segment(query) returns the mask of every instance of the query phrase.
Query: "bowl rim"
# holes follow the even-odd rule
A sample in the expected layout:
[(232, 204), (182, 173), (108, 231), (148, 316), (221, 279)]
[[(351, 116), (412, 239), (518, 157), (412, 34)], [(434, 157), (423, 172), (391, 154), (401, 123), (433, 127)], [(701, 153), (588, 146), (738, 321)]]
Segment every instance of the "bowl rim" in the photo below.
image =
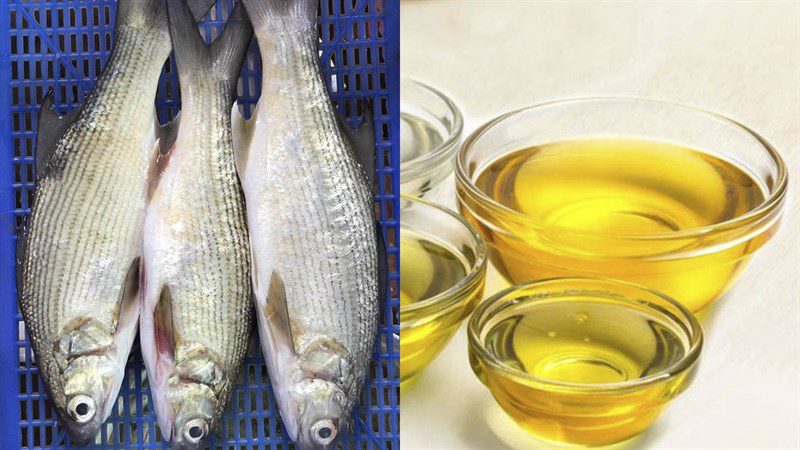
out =
[[(785, 161), (778, 152), (766, 139), (744, 124), (715, 112), (685, 104), (670, 101), (634, 96), (592, 96), (561, 99), (539, 103), (509, 111), (490, 120), (479, 127), (468, 136), (460, 148), (456, 157), (455, 172), (457, 183), (463, 186), (469, 193), (494, 209), (498, 209), (531, 228), (551, 230), (579, 236), (643, 240), (663, 240), (691, 238), (734, 229), (745, 223), (763, 218), (781, 205), (788, 188), (788, 173)], [(648, 233), (622, 233), (589, 231), (568, 227), (553, 225), (530, 217), (494, 200), (477, 187), (468, 174), (464, 159), (466, 154), (481, 137), (492, 128), (510, 118), (532, 110), (576, 104), (587, 104), (596, 102), (614, 103), (621, 102), (637, 102), (654, 105), (659, 105), (701, 114), (708, 117), (728, 124), (750, 135), (767, 153), (777, 167), (778, 175), (773, 189), (759, 205), (743, 214), (724, 221), (700, 227), (676, 231)]]
[[(473, 313), (467, 327), (469, 349), (478, 353), (481, 361), (486, 362), (506, 375), (531, 381), (543, 386), (582, 392), (612, 392), (627, 391), (661, 383), (680, 375), (695, 365), (700, 356), (704, 340), (704, 335), (701, 324), (691, 312), (677, 301), (659, 291), (634, 283), (602, 277), (558, 277), (527, 282), (511, 286), (496, 293), (483, 301)], [(656, 295), (678, 309), (683, 325), (690, 329), (693, 336), (689, 336), (690, 347), (681, 359), (652, 375), (622, 382), (610, 383), (582, 383), (564, 382), (552, 379), (539, 377), (514, 369), (503, 363), (487, 350), (479, 336), (478, 322), (483, 314), (509, 294), (532, 287), (539, 287), (557, 283), (580, 284), (588, 282), (595, 283), (599, 282), (611, 285), (623, 286)], [(622, 297), (627, 301), (636, 301), (629, 297)], [(653, 310), (652, 306), (647, 306), (648, 310)], [(576, 287), (576, 291), (582, 290)]]
[[(430, 320), (449, 309), (461, 299), (461, 294), (466, 291), (478, 281), (478, 277), (486, 272), (488, 257), (488, 252), (486, 244), (482, 237), (468, 221), (454, 211), (442, 205), (417, 197), (407, 194), (401, 194), (401, 201), (408, 201), (422, 205), (427, 208), (433, 208), (454, 218), (469, 232), (476, 244), (475, 261), (469, 269), (466, 275), (455, 284), (444, 291), (418, 302), (404, 306), (400, 306), (400, 314), (420, 311), (435, 305), (439, 306), (430, 316), (415, 320), (407, 321), (407, 325), (401, 318), (400, 325), (401, 329), (410, 327), (422, 321)], [(403, 223), (401, 206), (400, 233), (402, 233)]]
[(428, 84), (411, 77), (401, 77), (401, 84), (408, 83), (415, 85), (443, 101), (453, 115), (453, 123), (448, 132), (446, 139), (440, 144), (428, 152), (418, 157), (400, 164), (401, 183), (403, 177), (415, 177), (417, 171), (425, 169), (423, 173), (427, 173), (429, 170), (428, 164), (432, 161), (447, 156), (448, 151), (455, 153), (459, 149), (458, 145), (463, 133), (463, 116), (460, 110), (453, 100), (446, 94)]

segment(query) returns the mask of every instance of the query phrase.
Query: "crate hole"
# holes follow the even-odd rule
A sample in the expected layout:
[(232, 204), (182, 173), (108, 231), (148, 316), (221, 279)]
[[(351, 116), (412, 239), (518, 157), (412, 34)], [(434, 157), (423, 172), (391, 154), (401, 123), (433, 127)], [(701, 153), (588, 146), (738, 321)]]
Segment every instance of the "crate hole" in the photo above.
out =
[(389, 127), (389, 123), (382, 123), (381, 126), (381, 137), (382, 137), (384, 141), (390, 141)]
[(391, 167), (391, 150), (387, 148), (383, 150), (383, 168), (387, 168)]

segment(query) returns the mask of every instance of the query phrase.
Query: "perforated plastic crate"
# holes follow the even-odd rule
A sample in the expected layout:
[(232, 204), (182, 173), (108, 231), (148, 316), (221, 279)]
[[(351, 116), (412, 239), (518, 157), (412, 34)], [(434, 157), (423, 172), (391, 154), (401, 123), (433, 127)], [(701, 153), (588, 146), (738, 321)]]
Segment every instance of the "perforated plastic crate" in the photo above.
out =
[[(57, 424), (38, 374), (17, 305), (14, 272), (16, 231), (28, 208), (34, 184), (32, 166), (39, 106), (48, 89), (55, 88), (55, 107), (63, 114), (81, 103), (96, 81), (113, 46), (116, 0), (31, 1), (5, 0), (0, 4), (0, 309), (0, 448), (70, 448), (68, 436)], [(321, 0), (319, 22), (321, 61), (330, 92), (340, 109), (357, 124), (356, 98), (372, 98), (375, 113), (378, 189), (376, 196), (389, 249), (391, 295), (385, 301), (376, 349), (360, 407), (354, 414), (355, 431), (339, 440), (343, 448), (399, 449), (399, 380), (396, 368), (400, 353), (391, 336), (398, 332), (398, 274), (399, 108), (399, 0)], [(282, 427), (257, 343), (253, 344), (227, 412), (210, 444), (210, 448), (288, 448), (290, 444)], [(103, 427), (96, 448), (166, 448), (157, 429), (137, 342), (132, 350), (125, 381), (112, 414)], [(260, 94), (260, 59), (254, 42), (242, 71), (239, 88), (240, 100), (248, 117)], [(160, 121), (165, 121), (179, 110), (179, 94), (174, 63), (166, 63), (156, 101)], [(231, 8), (232, 0), (221, 0), (200, 24), (208, 40), (217, 35)]]

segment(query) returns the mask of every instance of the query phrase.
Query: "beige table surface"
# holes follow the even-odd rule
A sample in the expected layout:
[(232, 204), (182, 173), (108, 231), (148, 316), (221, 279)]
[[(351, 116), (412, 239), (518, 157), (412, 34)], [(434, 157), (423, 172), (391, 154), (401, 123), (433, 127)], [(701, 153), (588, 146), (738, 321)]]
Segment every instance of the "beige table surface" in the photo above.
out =
[[(532, 103), (567, 97), (599, 95), (639, 95), (686, 103), (721, 112), (755, 128), (777, 148), (789, 164), (791, 185), (783, 226), (775, 238), (757, 254), (735, 287), (719, 302), (707, 323), (707, 339), (700, 370), (694, 385), (670, 407), (657, 423), (640, 437), (617, 448), (721, 449), (726, 448), (800, 448), (800, 287), (798, 283), (800, 262), (798, 194), (800, 137), (800, 3), (599, 3), (401, 0), (401, 73), (429, 83), (451, 95), (464, 112), (466, 132), (499, 113)], [(476, 380), (467, 363), (465, 334), (463, 327), (444, 352), (412, 385), (401, 390), (401, 447), (405, 449), (440, 448), (549, 448), (516, 428), (494, 404), (487, 390)], [(502, 284), (494, 277), (486, 289), (495, 290)]]

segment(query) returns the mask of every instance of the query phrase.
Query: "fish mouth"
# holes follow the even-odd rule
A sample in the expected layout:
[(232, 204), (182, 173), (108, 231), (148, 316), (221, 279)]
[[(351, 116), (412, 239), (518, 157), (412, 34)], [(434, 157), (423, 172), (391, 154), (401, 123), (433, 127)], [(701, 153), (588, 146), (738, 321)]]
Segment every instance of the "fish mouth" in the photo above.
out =
[(196, 449), (201, 447), (204, 440), (208, 437), (209, 431), (209, 426), (207, 421), (201, 418), (197, 418), (186, 422), (181, 430), (173, 430), (173, 445), (175, 449)]
[(77, 424), (82, 425), (91, 421), (96, 414), (97, 410), (95, 401), (90, 397), (86, 395), (76, 395), (70, 399), (67, 406), (67, 410), (69, 415)]
[(103, 421), (101, 410), (93, 399), (86, 395), (77, 395), (69, 399), (66, 411), (61, 411), (61, 421), (66, 429), (72, 443), (79, 446), (86, 446), (93, 442), (98, 434)]

